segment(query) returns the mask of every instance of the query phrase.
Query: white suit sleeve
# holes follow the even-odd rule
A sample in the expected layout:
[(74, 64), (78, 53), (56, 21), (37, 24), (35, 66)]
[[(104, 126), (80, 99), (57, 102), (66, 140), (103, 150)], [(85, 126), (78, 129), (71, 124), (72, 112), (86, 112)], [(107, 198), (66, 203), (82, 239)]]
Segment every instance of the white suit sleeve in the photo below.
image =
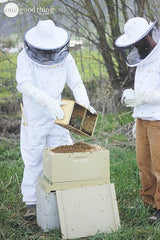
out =
[(131, 89), (128, 89), (124, 90), (121, 100), (121, 102), (126, 104), (127, 107), (133, 107), (144, 104), (160, 104), (160, 90), (155, 90), (146, 92), (138, 91)]
[(73, 89), (73, 94), (76, 101), (80, 104), (86, 107), (87, 108), (91, 107), (90, 106), (90, 104), (86, 89), (83, 83), (80, 83), (76, 85)]
[(156, 104), (154, 105), (158, 104), (156, 105), (160, 104), (160, 90), (158, 91), (159, 90), (155, 90), (153, 91), (145, 92), (144, 95), (144, 103), (149, 104)]
[(67, 61), (68, 59), (67, 65), (68, 63), (67, 70), (67, 83), (70, 88), (72, 91), (75, 99), (79, 104), (83, 105), (88, 108), (90, 105), (89, 100), (86, 89), (84, 85), (82, 80), (75, 62), (72, 56), (69, 53)]
[(16, 80), (18, 85), (17, 86), (18, 91), (21, 92), (20, 86), (22, 86), (20, 85), (27, 81), (28, 82), (33, 82), (33, 80), (32, 76), (30, 63), (27, 58), (23, 49), (19, 54), (17, 60), (16, 78)]
[(25, 56), (23, 55), (19, 55), (18, 59), (17, 64), (16, 78), (18, 83), (18, 90), (26, 97), (30, 100), (38, 104), (43, 107), (46, 107), (49, 111), (51, 115), (54, 119), (58, 118), (61, 119), (64, 117), (64, 113), (61, 107), (60, 106), (64, 103), (53, 98), (45, 92), (43, 90), (39, 89), (32, 84), (32, 76), (31, 69), (29, 65), (29, 62), (27, 62), (27, 58), (25, 61)]
[(60, 106), (64, 104), (64, 103), (58, 100), (54, 99), (46, 93), (43, 91), (37, 88), (32, 84), (29, 82), (24, 82), (21, 86), (21, 92), (27, 97), (31, 100), (37, 103), (42, 106), (47, 108), (51, 115), (54, 119), (58, 118), (59, 119), (63, 119), (64, 115), (64, 113), (61, 107)]

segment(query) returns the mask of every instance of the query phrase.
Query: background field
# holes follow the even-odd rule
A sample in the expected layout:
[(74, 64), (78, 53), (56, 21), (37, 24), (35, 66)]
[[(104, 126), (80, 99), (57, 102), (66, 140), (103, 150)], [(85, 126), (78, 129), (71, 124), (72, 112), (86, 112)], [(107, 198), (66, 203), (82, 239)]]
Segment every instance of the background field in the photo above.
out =
[[(92, 106), (95, 107), (99, 115), (98, 120), (93, 139), (72, 134), (73, 142), (84, 142), (90, 144), (97, 144), (108, 149), (110, 153), (111, 182), (115, 184), (116, 193), (118, 204), (121, 223), (121, 227), (117, 232), (108, 234), (100, 234), (98, 233), (94, 236), (83, 239), (85, 240), (160, 240), (160, 235), (159, 224), (150, 224), (149, 219), (152, 209), (145, 207), (139, 197), (138, 193), (140, 186), (139, 177), (135, 157), (135, 140), (132, 135), (132, 127), (134, 123), (132, 116), (132, 109), (119, 109), (111, 113), (106, 113), (106, 98), (103, 96), (107, 88), (107, 74), (102, 72), (100, 81), (98, 81), (98, 69), (94, 57), (89, 60), (86, 49), (83, 65), (85, 66), (83, 71), (80, 61), (80, 53), (74, 52), (80, 73), (84, 76), (85, 81)], [(19, 142), (19, 131), (21, 114), (19, 104), (21, 100), (21, 95), (17, 93), (15, 77), (16, 63), (16, 54), (11, 54), (5, 55), (1, 54), (0, 69), (1, 74), (0, 79), (0, 239), (5, 240), (61, 240), (60, 230), (53, 231), (45, 233), (35, 225), (28, 223), (23, 220), (23, 216), (26, 208), (22, 202), (21, 188), (20, 190), (24, 165), (20, 155)], [(65, 88), (64, 97), (71, 98), (72, 96), (68, 88)], [(107, 98), (108, 104), (112, 109), (112, 105)], [(93, 70), (88, 71), (88, 67)]]
[[(94, 136), (92, 140), (90, 140), (86, 137), (82, 137), (72, 134), (72, 136), (75, 142), (81, 141), (91, 144), (97, 144), (110, 150), (110, 159), (111, 181), (115, 186), (118, 204), (121, 223), (121, 227), (117, 232), (108, 234), (97, 234), (91, 237), (82, 239), (87, 240), (158, 240), (160, 236), (159, 224), (151, 225), (148, 218), (149, 218), (151, 209), (144, 206), (144, 205), (139, 198), (138, 191), (140, 185), (137, 167), (135, 157), (135, 144), (131, 134), (131, 127), (134, 123), (129, 111), (112, 115), (103, 116), (100, 114)], [(20, 154), (19, 147), (19, 141), (17, 140), (10, 139), (10, 142), (1, 141), (0, 150), (0, 217), (0, 239), (15, 240), (38, 240), (42, 239), (51, 240), (60, 240), (61, 238), (60, 231), (58, 230), (45, 233), (35, 225), (31, 225), (23, 220), (24, 208), (20, 188), (22, 178), (23, 164)]]

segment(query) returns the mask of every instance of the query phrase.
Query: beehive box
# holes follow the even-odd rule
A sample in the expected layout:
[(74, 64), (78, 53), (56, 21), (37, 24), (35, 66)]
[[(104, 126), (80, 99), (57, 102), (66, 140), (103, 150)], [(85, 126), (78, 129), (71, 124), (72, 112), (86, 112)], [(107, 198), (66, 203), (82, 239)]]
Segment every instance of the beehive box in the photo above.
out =
[(66, 100), (62, 99), (62, 101), (66, 103), (66, 104), (62, 106), (62, 108), (65, 114), (64, 118), (60, 120), (61, 119), (58, 119), (54, 122), (57, 124), (67, 129), (80, 135), (83, 135), (88, 137), (92, 137), (94, 132), (95, 127), (97, 122), (98, 116), (97, 114), (92, 114), (88, 109), (74, 101), (70, 100)]
[(53, 191), (62, 190), (70, 189), (81, 188), (89, 186), (95, 186), (107, 184), (111, 181), (110, 180), (109, 178), (105, 179), (100, 179), (86, 180), (78, 181), (72, 182), (74, 181), (64, 182), (54, 182), (53, 184), (49, 183), (48, 179), (47, 179), (44, 177), (39, 177), (38, 180), (38, 184), (47, 194), (53, 192)]
[(104, 185), (80, 188), (56, 191), (57, 201), (59, 216), (60, 221), (61, 233), (63, 239), (72, 239), (91, 236), (96, 234), (97, 232), (104, 233), (108, 233), (113, 231), (117, 231), (120, 225), (120, 222), (118, 209), (115, 191), (114, 184), (106, 184)]
[(56, 148), (44, 149), (43, 154), (43, 177), (49, 184), (53, 186), (53, 190), (56, 189), (64, 189), (68, 188), (94, 185), (102, 184), (110, 182), (110, 174), (109, 151), (106, 149), (102, 148), (98, 146), (93, 146), (83, 143), (75, 143), (77, 144), (67, 146), (63, 146)]

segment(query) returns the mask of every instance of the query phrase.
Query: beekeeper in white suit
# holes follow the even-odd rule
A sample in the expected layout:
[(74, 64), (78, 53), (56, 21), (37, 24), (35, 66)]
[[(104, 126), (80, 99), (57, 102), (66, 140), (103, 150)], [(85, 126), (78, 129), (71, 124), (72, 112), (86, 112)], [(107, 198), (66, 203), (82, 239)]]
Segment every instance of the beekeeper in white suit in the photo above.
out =
[(148, 23), (144, 18), (136, 17), (135, 18), (129, 19), (124, 26), (124, 34), (117, 39), (115, 43), (121, 50), (130, 51), (126, 59), (128, 66), (132, 67), (136, 67), (134, 89), (125, 89), (122, 96), (122, 102), (128, 107), (134, 107), (134, 111), (133, 116), (136, 120), (136, 148), (137, 162), (139, 170), (142, 187), (140, 191), (140, 196), (143, 200), (145, 202), (152, 205), (156, 210), (155, 214), (150, 218), (153, 220), (160, 221), (160, 43), (159, 39), (160, 33), (159, 29), (155, 27), (155, 22)]
[(16, 78), (18, 85), (17, 87), (19, 92), (23, 94), (23, 104), (25, 120), (23, 118), (21, 126), (20, 143), (22, 157), (25, 165), (22, 184), (23, 201), (27, 204), (27, 211), (24, 217), (28, 220), (33, 219), (36, 213), (36, 198), (35, 194), (38, 176), (42, 176), (42, 150), (46, 147), (56, 147), (62, 145), (68, 145), (72, 144), (72, 140), (70, 136), (69, 131), (55, 124), (54, 121), (56, 118), (63, 119), (64, 113), (61, 107), (64, 104), (61, 101), (61, 94), (66, 83), (72, 91), (75, 99), (77, 102), (86, 107), (94, 114), (95, 111), (90, 105), (86, 90), (84, 86), (74, 60), (69, 52), (68, 45), (70, 39), (68, 33), (65, 29), (56, 26), (52, 20), (47, 20), (43, 21), (39, 21), (38, 24), (26, 32), (24, 39), (24, 48), (18, 56), (17, 65)]

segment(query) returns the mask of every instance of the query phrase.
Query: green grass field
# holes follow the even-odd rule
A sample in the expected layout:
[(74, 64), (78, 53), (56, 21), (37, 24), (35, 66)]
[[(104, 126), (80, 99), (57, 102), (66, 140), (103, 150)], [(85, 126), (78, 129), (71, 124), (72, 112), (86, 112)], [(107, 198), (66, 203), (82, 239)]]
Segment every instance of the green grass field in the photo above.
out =
[[(135, 149), (134, 145), (129, 147), (129, 143), (123, 128), (126, 125), (133, 122), (133, 120), (129, 112), (112, 115), (104, 116), (99, 116), (98, 122), (93, 139), (90, 140), (86, 137), (80, 137), (74, 134), (71, 135), (75, 141), (82, 141), (91, 144), (97, 144), (103, 147), (105, 146), (110, 152), (110, 160), (111, 182), (115, 184), (115, 187), (119, 210), (121, 226), (117, 232), (102, 234), (98, 233), (94, 236), (83, 238), (83, 240), (160, 240), (160, 226), (157, 224), (152, 225), (149, 221), (150, 209), (144, 206), (143, 202), (140, 200), (138, 192), (140, 187), (140, 182), (135, 157)], [(35, 225), (31, 225), (23, 220), (24, 208), (24, 204), (22, 203), (22, 199), (20, 187), (22, 178), (23, 168), (23, 164), (20, 153), (19, 146), (19, 142), (18, 140), (12, 143), (1, 142), (0, 149), (0, 239), (3, 240), (60, 240), (61, 238), (60, 230), (50, 231), (49, 233), (45, 233)], [(120, 134), (114, 132), (121, 128), (123, 129)], [(107, 146), (106, 143), (106, 138), (107, 140)], [(124, 146), (124, 141), (126, 145)]]

